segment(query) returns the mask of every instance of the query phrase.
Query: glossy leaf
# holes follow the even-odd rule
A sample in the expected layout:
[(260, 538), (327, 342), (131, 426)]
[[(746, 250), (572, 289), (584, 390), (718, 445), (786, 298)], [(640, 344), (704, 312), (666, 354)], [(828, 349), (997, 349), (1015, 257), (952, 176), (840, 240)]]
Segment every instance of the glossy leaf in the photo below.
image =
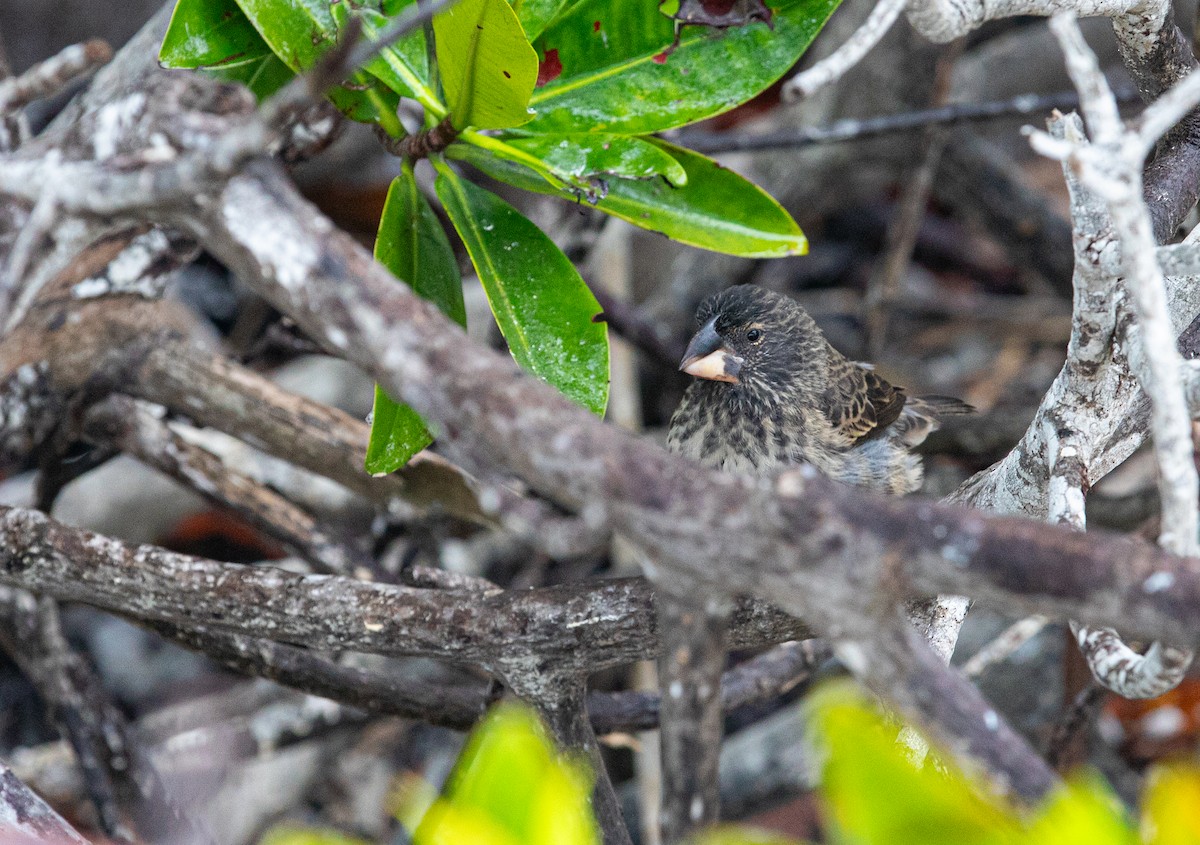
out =
[(419, 295), (437, 305), (440, 310), (460, 325), (467, 325), (461, 278), (453, 250), (439, 219), (417, 186), (410, 163), (407, 163), (390, 187), (385, 203), (375, 248), (375, 257), (401, 279), (410, 284)]
[(461, 178), (445, 165), (440, 163), (436, 187), (439, 198), (468, 250), (500, 328), (516, 361), (595, 413), (602, 414), (607, 402), (609, 372), (607, 326), (592, 320), (602, 310), (572, 264), (543, 232), (499, 197)]
[[(393, 182), (388, 192), (375, 246), (375, 258), (401, 280), (409, 283), (419, 295), (433, 302), (445, 313), (461, 325), (467, 323), (461, 281), (456, 260), (441, 223), (419, 190), (410, 163), (406, 163), (401, 173)], [(390, 473), (402, 466), (433, 439), (421, 417), (407, 405), (394, 401), (376, 385), (372, 424), (366, 459), (366, 470), (373, 474)]]
[[(645, 141), (676, 159), (686, 173), (686, 184), (676, 187), (662, 179), (648, 180), (613, 179), (607, 182), (607, 194), (596, 199), (596, 208), (686, 244), (719, 252), (748, 257), (773, 257), (806, 253), (808, 243), (794, 220), (774, 199), (748, 180), (702, 155), (652, 138)], [(448, 149), (447, 154), (465, 160), (494, 178), (531, 191), (579, 199), (552, 186), (531, 169), (466, 144), (455, 144)]]
[(567, 0), (511, 0), (511, 4), (518, 17), (527, 37), (531, 41), (538, 37), (566, 4)]
[(572, 135), (546, 134), (504, 139), (504, 143), (544, 162), (563, 182), (590, 187), (590, 182), (615, 177), (634, 179), (647, 179), (662, 176), (675, 186), (686, 184), (687, 175), (683, 166), (672, 156), (651, 143), (634, 137), (601, 133), (581, 133)]
[(217, 78), (243, 83), (261, 100), (279, 89), (293, 76), (291, 70), (276, 57), (234, 0), (180, 0), (174, 11), (160, 50), (160, 61), (165, 68), (201, 68)]
[[(239, 6), (277, 57), (294, 72), (300, 72), (311, 67), (324, 52), (336, 44), (338, 28), (328, 0), (238, 0)], [(329, 97), (342, 112), (352, 119), (364, 122), (378, 122), (394, 135), (402, 131), (394, 112), (399, 102), (396, 94), (363, 70), (351, 76), (351, 87), (339, 86), (330, 90)]]
[(470, 126), (486, 129), (509, 128), (526, 122), (531, 118), (526, 108), (537, 77), (537, 56), (526, 38), (516, 14), (505, 0), (460, 0), (434, 18), (433, 22), (439, 71), (454, 126), (460, 129)]
[(581, 0), (555, 21), (535, 42), (545, 83), (534, 92), (529, 104), (538, 114), (528, 127), (537, 131), (604, 131), (643, 135), (690, 123), (728, 110), (758, 94), (785, 74), (810, 44), (841, 0), (775, 0), (771, 25), (760, 21), (723, 29), (700, 26), (683, 26), (676, 46), (675, 22), (659, 12), (657, 2), (613, 3), (609, 0)]

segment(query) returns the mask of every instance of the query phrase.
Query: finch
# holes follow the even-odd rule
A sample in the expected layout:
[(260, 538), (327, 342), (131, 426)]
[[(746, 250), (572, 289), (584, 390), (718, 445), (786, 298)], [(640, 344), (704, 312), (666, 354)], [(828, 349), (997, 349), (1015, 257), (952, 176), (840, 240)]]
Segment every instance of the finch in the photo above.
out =
[(765, 475), (805, 462), (832, 479), (895, 494), (911, 493), (921, 485), (922, 460), (910, 451), (936, 429), (942, 417), (970, 413), (972, 407), (956, 399), (933, 396), (911, 398), (862, 364), (849, 360), (830, 345), (807, 312), (790, 298), (756, 286), (741, 284), (706, 299), (699, 308), (696, 319), (700, 327), (688, 346), (680, 370), (696, 377), (670, 421), (667, 448), (711, 467), (742, 474)]

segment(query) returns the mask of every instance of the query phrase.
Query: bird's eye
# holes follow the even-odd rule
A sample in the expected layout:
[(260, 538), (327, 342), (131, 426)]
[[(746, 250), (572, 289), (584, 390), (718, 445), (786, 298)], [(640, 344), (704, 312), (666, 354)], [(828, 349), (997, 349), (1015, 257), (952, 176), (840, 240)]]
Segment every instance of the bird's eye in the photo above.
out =
[(759, 342), (763, 336), (763, 332), (756, 328), (747, 331), (746, 336), (747, 341), (754, 343)]

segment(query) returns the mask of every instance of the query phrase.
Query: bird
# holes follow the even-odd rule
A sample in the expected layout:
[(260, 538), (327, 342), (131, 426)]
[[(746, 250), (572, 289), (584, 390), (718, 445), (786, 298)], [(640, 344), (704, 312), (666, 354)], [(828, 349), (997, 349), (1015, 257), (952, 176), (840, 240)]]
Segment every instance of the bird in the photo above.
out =
[(679, 369), (695, 377), (671, 419), (667, 437), (668, 449), (715, 469), (762, 477), (805, 462), (833, 480), (894, 494), (907, 494), (919, 488), (923, 473), (921, 458), (910, 451), (937, 428), (941, 418), (973, 412), (971, 405), (946, 396), (909, 397), (903, 388), (890, 384), (866, 364), (851, 361), (831, 346), (809, 314), (794, 299), (755, 285), (737, 285), (706, 298), (696, 313), (698, 328), (687, 347)]

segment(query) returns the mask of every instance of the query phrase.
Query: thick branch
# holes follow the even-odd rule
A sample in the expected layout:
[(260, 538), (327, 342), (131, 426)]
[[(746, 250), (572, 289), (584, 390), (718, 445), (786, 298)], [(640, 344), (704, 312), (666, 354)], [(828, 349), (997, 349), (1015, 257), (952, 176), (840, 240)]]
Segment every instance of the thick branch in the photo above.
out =
[[(145, 546), (133, 546), (61, 525), (36, 512), (7, 508), (0, 512), (0, 581), (65, 599), (85, 602), (138, 619), (199, 626), (329, 650), (353, 650), (392, 655), (415, 655), (473, 662), (498, 671), (532, 657), (553, 662), (562, 670), (584, 674), (654, 656), (657, 652), (652, 593), (642, 579), (620, 579), (593, 585), (548, 588), (480, 596), (477, 592), (419, 589), (328, 576), (300, 575), (269, 568), (216, 563)], [(730, 627), (734, 648), (807, 637), (804, 625), (763, 605), (740, 601)]]

